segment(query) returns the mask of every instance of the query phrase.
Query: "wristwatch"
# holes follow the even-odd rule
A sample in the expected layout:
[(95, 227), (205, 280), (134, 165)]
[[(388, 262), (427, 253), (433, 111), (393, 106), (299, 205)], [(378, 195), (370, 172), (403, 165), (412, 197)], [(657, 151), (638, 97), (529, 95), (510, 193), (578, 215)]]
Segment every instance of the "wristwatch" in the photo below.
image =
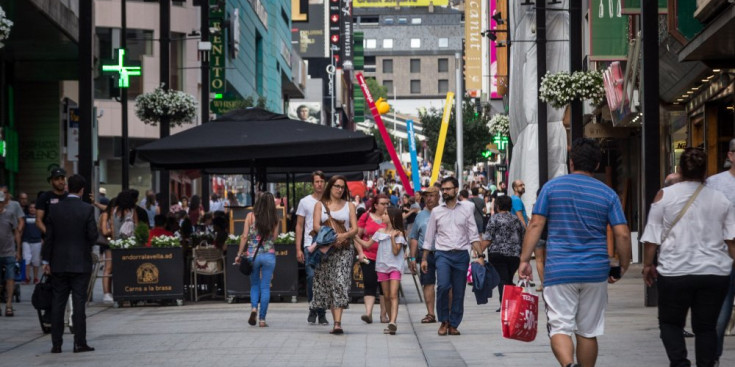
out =
[(485, 254), (480, 254), (476, 256), (478, 257), (476, 258), (483, 258), (484, 259), (485, 258)]

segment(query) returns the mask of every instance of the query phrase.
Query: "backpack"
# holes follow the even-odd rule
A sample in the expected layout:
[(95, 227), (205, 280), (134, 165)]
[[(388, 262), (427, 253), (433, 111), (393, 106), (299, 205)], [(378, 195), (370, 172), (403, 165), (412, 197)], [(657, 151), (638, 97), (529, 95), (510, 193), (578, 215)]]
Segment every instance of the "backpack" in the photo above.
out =
[(127, 215), (126, 215), (122, 224), (120, 228), (120, 238), (124, 239), (126, 238), (130, 238), (134, 236), (135, 228), (135, 226), (132, 213)]

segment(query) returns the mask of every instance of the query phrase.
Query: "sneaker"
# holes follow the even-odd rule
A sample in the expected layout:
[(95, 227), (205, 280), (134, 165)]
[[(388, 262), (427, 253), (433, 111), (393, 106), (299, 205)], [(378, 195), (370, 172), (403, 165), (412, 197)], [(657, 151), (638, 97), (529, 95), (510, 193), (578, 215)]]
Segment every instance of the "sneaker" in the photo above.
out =
[(114, 301), (113, 297), (111, 293), (105, 293), (103, 297), (103, 303), (108, 303), (106, 304), (114, 303)]
[(325, 315), (319, 315), (318, 320), (320, 325), (329, 325), (329, 324), (328, 320), (327, 320)]
[(316, 322), (317, 314), (315, 310), (310, 310), (309, 313), (307, 320), (308, 323), (312, 325), (314, 325)]

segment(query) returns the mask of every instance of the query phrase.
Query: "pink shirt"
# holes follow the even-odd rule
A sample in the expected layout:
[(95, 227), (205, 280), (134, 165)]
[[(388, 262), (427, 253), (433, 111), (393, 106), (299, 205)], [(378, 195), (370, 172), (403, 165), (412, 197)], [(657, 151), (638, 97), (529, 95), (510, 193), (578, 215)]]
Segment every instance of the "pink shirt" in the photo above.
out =
[[(364, 228), (364, 232), (361, 239), (365, 241), (369, 241), (378, 230), (385, 227), (385, 224), (375, 222), (370, 215), (370, 212), (365, 212), (361, 217), (358, 222), (358, 228)], [(375, 261), (376, 259), (378, 248), (378, 242), (376, 242), (368, 248), (363, 250), (364, 256), (369, 259)]]
[(472, 242), (480, 241), (480, 238), (474, 217), (475, 205), (468, 201), (461, 201), (456, 204), (454, 208), (450, 208), (444, 203), (432, 210), (427, 226), (424, 242), (422, 248), (428, 250), (448, 251), (451, 250), (470, 250)]

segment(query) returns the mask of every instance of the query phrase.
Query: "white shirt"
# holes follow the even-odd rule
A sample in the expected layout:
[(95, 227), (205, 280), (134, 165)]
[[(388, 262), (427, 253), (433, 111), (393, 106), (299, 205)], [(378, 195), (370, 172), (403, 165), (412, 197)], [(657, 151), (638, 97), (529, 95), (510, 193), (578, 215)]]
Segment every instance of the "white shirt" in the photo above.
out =
[(728, 170), (714, 175), (709, 177), (706, 182), (706, 185), (722, 193), (735, 205), (735, 176)]
[(307, 247), (311, 245), (313, 241), (312, 236), (308, 234), (310, 234), (313, 229), (313, 215), (315, 206), (318, 201), (311, 195), (307, 195), (300, 200), (298, 206), (297, 210), (296, 215), (304, 217), (304, 236), (303, 247)]
[[(390, 235), (380, 230), (375, 232), (372, 238), (374, 241), (378, 242), (378, 248), (376, 256), (375, 270), (378, 272), (388, 273), (395, 271), (403, 272), (404, 256), (404, 248), (402, 245), (398, 255), (394, 255), (392, 251), (392, 245)], [(397, 236), (394, 241), (398, 244), (405, 245), (407, 240), (402, 236)]]
[(467, 201), (462, 201), (457, 203), (453, 209), (448, 207), (445, 202), (432, 210), (427, 226), (424, 243), (422, 248), (428, 250), (446, 251), (453, 250), (470, 250), (472, 242), (480, 241), (480, 238), (474, 217), (475, 205)]
[(217, 199), (219, 200), (213, 201), (210, 200), (210, 209), (209, 207), (210, 212), (223, 211), (225, 210), (225, 201), (221, 199)]
[[(658, 202), (652, 204), (647, 223), (641, 242), (660, 244), (659, 264), (656, 271), (665, 276), (704, 275), (729, 275), (734, 261), (730, 258), (725, 240), (735, 239), (735, 206), (721, 193), (709, 187), (704, 187), (682, 218), (671, 229), (671, 224), (676, 218), (698, 186), (697, 182), (685, 181), (663, 189), (663, 198)], [(668, 229), (668, 235), (662, 242), (662, 238)]]

